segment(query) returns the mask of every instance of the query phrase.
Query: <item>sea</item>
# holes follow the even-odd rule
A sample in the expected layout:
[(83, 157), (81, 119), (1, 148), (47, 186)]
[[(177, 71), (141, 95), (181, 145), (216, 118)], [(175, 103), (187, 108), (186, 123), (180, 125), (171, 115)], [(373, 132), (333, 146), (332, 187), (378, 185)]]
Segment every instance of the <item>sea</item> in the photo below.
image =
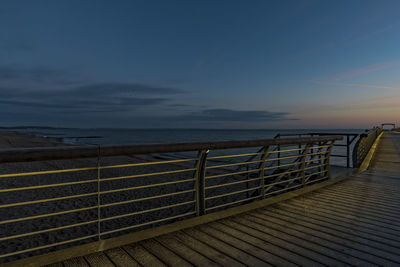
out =
[[(205, 142), (222, 141), (243, 140), (272, 139), (278, 134), (282, 134), (317, 133), (354, 133), (358, 134), (366, 131), (366, 129), (249, 129), (153, 129), (136, 129), (114, 128), (63, 128), (25, 126), (21, 127), (3, 127), (2, 130), (9, 130), (44, 137), (51, 137), (62, 138), (63, 142), (76, 145), (99, 145), (103, 146), (107, 145), (160, 144), (194, 142)], [(340, 157), (330, 160), (333, 164), (341, 166), (345, 165), (346, 159)], [(333, 154), (346, 155), (345, 147), (334, 147)], [(338, 144), (344, 144), (344, 141), (339, 141)]]
[(365, 129), (250, 129), (252, 130), (244, 129), (136, 129), (114, 128), (62, 128), (25, 126), (23, 127), (4, 127), (1, 129), (20, 132), (43, 137), (51, 137), (62, 138), (65, 143), (80, 145), (115, 145), (138, 144), (160, 144), (190, 142), (202, 142), (223, 141), (242, 140), (269, 139), (273, 138), (278, 134), (289, 134), (308, 133), (312, 132), (317, 133), (360, 133), (365, 132)]

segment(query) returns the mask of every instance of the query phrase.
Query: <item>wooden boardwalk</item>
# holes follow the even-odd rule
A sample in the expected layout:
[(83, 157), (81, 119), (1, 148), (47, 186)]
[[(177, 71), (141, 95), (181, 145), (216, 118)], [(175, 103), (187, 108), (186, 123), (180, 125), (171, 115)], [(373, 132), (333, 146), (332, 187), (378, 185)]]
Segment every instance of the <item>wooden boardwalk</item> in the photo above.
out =
[(351, 265), (364, 266), (400, 266), (400, 134), (385, 133), (373, 158), (370, 169), (360, 174), (351, 176), (347, 179), (330, 186), (269, 206), (224, 219), (121, 247), (81, 257), (70, 259), (52, 266), (201, 266), (213, 266), (217, 265), (230, 266), (269, 266), (273, 265), (284, 266), (327, 266), (347, 266)]

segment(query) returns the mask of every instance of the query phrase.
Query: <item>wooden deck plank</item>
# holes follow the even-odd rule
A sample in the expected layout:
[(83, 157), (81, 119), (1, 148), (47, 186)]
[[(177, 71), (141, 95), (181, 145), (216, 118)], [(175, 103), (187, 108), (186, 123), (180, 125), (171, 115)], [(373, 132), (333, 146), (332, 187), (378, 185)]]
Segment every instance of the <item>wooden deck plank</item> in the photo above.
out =
[(149, 239), (139, 243), (141, 245), (154, 255), (155, 255), (165, 263), (170, 266), (181, 266), (183, 267), (194, 266), (188, 262), (155, 240), (153, 239)]
[(372, 239), (378, 242), (380, 242), (396, 247), (400, 248), (400, 235), (395, 235), (383, 232), (381, 227), (374, 227), (373, 225), (354, 222), (354, 220), (348, 219), (341, 216), (337, 214), (332, 214), (307, 207), (299, 205), (296, 205), (296, 203), (283, 203), (278, 207), (294, 213), (300, 214), (302, 213), (306, 216), (314, 219), (318, 219), (325, 222), (334, 224), (340, 226), (349, 231), (361, 232), (367, 234)]
[[(391, 214), (396, 214), (396, 215), (400, 214), (400, 210), (398, 210), (398, 209), (400, 202), (394, 201), (390, 199), (377, 196), (374, 192), (365, 192), (365, 193), (361, 195), (357, 194), (348, 194), (341, 192), (324, 192), (324, 197), (328, 199), (336, 199), (340, 198), (342, 199), (346, 199), (348, 203), (357, 203), (364, 202), (361, 204), (367, 204), (375, 207), (376, 208), (382, 209), (389, 210)], [(370, 199), (373, 197), (375, 199)]]
[(324, 266), (319, 262), (309, 258), (305, 256), (307, 253), (299, 254), (289, 249), (287, 245), (280, 244), (281, 246), (276, 245), (271, 238), (264, 240), (249, 234), (252, 232), (250, 228), (246, 228), (244, 229), (239, 227), (240, 231), (234, 226), (225, 220), (224, 223), (220, 222), (216, 222), (208, 225), (220, 231), (225, 233), (236, 237), (263, 250), (270, 252), (280, 257), (285, 259), (289, 259), (296, 264), (304, 266)]
[(376, 266), (373, 262), (368, 261), (361, 252), (361, 255), (357, 250), (355, 251), (335, 242), (332, 242), (332, 240), (324, 238), (318, 235), (318, 233), (311, 233), (306, 231), (302, 231), (298, 229), (288, 226), (288, 223), (278, 221), (276, 222), (273, 220), (267, 220), (265, 216), (255, 213), (246, 214), (244, 218), (261, 224), (266, 227), (274, 229), (288, 234), (289, 235), (297, 237), (301, 239), (308, 240), (321, 246), (323, 246), (338, 252), (338, 257), (341, 257), (340, 253), (346, 254), (347, 261), (349, 264), (363, 266)]
[(172, 236), (174, 235), (165, 235), (163, 236), (158, 237), (155, 239), (163, 244), (163, 245), (172, 250), (187, 261), (197, 266), (220, 266), (202, 254), (192, 249), (177, 239)]
[(347, 202), (344, 200), (329, 200), (321, 198), (317, 198), (309, 195), (308, 199), (318, 201), (320, 206), (326, 206), (338, 208), (343, 210), (347, 212), (360, 214), (360, 215), (373, 218), (379, 218), (380, 221), (384, 221), (390, 223), (395, 223), (396, 227), (394, 227), (400, 230), (400, 226), (399, 221), (395, 216), (391, 216), (384, 212), (380, 212), (376, 210), (372, 209), (373, 208), (369, 206), (351, 205), (347, 205)]
[(257, 218), (253, 218), (253, 220), (237, 216), (223, 223), (228, 222), (236, 227), (245, 226), (245, 227), (253, 229), (258, 232), (257, 236), (261, 236), (265, 237), (265, 240), (270, 240), (271, 236), (276, 239), (280, 239), (288, 244), (287, 247), (289, 248), (293, 246), (306, 250), (308, 252), (301, 255), (307, 255), (312, 258), (312, 255), (316, 255), (317, 259), (322, 260), (326, 263), (332, 266), (351, 266), (347, 262), (351, 261), (351, 257), (347, 255), (323, 246), (318, 243), (314, 242), (310, 239), (303, 239), (280, 230), (273, 227), (267, 227), (259, 222)]
[(269, 263), (276, 266), (296, 266), (296, 264), (288, 259), (284, 259), (268, 251), (263, 250), (253, 245), (231, 235), (215, 229), (210, 224), (198, 227), (199, 230), (212, 236), (226, 243), (230, 244), (230, 245), (264, 261), (264, 262)]
[(391, 205), (390, 203), (382, 204), (377, 201), (373, 199), (368, 200), (368, 199), (359, 198), (351, 197), (341, 197), (340, 194), (328, 193), (319, 194), (312, 195), (318, 199), (330, 201), (335, 201), (346, 202), (346, 206), (353, 207), (357, 209), (361, 208), (365, 208), (365, 207), (374, 212), (378, 212), (386, 215), (391, 215), (395, 218), (400, 218), (400, 214), (398, 210), (396, 205)]
[(63, 265), (66, 267), (89, 267), (89, 265), (84, 258), (85, 257), (76, 257), (63, 262)]
[(44, 267), (63, 267), (63, 264), (59, 262), (60, 263), (56, 263), (43, 266)]
[(197, 229), (192, 228), (190, 229), (184, 230), (184, 232), (196, 239), (197, 239), (211, 246), (215, 249), (237, 260), (246, 265), (257, 266), (273, 266), (270, 264), (268, 264), (261, 260), (241, 250), (236, 248), (236, 247), (226, 243), (206, 233), (202, 232)]
[(196, 251), (201, 251), (202, 254), (211, 259), (215, 262), (224, 266), (246, 266), (245, 264), (241, 263), (233, 258), (235, 257), (230, 257), (214, 248), (208, 245), (208, 243), (204, 242), (203, 242), (192, 237), (181, 231), (174, 233), (174, 235), (177, 238), (192, 249)]
[(329, 191), (324, 191), (324, 193), (330, 195), (334, 195), (338, 197), (353, 199), (363, 199), (364, 201), (376, 203), (381, 204), (388, 206), (397, 208), (400, 202), (400, 198), (396, 198), (398, 192), (394, 192), (389, 194), (385, 193), (382, 194), (381, 192), (371, 188), (363, 188), (356, 191), (354, 190), (348, 191), (342, 188), (336, 188)]
[(194, 265), (199, 266), (241, 266), (245, 265), (258, 266), (276, 265), (281, 266), (317, 266), (321, 265), (338, 266), (354, 265), (361, 266), (369, 266), (384, 265), (389, 266), (400, 265), (400, 134), (396, 135), (385, 133), (382, 138), (372, 159), (369, 169), (334, 185), (291, 199), (269, 206), (217, 221), (172, 233), (120, 248), (69, 260), (64, 262), (65, 266), (107, 265), (94, 261), (100, 258), (117, 266), (161, 266), (165, 265), (184, 266)]
[(132, 245), (124, 246), (123, 249), (141, 265), (146, 267), (147, 266), (166, 266), (166, 265), (153, 255), (141, 246), (138, 244), (134, 244)]
[(321, 202), (317, 200), (313, 200), (306, 198), (308, 199), (302, 199), (301, 201), (303, 205), (307, 205), (308, 208), (321, 210), (335, 214), (337, 214), (337, 216), (349, 218), (357, 222), (359, 221), (368, 224), (374, 225), (382, 228), (382, 231), (386, 231), (391, 234), (397, 235), (400, 230), (396, 228), (396, 224), (391, 221), (380, 219), (379, 217), (367, 215), (364, 214), (359, 211), (349, 210), (344, 209), (340, 206), (326, 205), (321, 204)]
[(140, 264), (130, 256), (129, 255), (126, 251), (121, 248), (114, 248), (116, 249), (111, 249), (104, 252), (110, 259), (113, 263), (115, 265), (118, 267), (130, 266), (135, 267), (140, 267)]
[[(382, 264), (392, 265), (397, 262), (395, 257), (390, 254), (384, 253), (378, 249), (372, 248), (365, 244), (347, 238), (343, 235), (339, 236), (339, 234), (333, 235), (332, 231), (327, 231), (322, 227), (317, 226), (317, 225), (305, 222), (300, 217), (294, 218), (288, 216), (273, 212), (272, 210), (261, 210), (257, 215), (265, 218), (270, 221), (284, 225), (289, 228), (316, 236), (329, 241), (338, 245), (345, 248), (354, 255), (361, 258), (365, 259), (375, 264)], [(389, 255), (390, 259), (387, 258)], [(385, 256), (381, 255), (385, 254)]]
[(86, 261), (88, 262), (90, 266), (96, 266), (109, 267), (113, 267), (115, 266), (108, 258), (103, 252), (100, 252), (91, 254), (85, 256)]
[(286, 207), (278, 206), (273, 210), (279, 214), (292, 218), (297, 219), (301, 218), (302, 225), (312, 226), (316, 229), (320, 229), (321, 232), (323, 232), (351, 240), (371, 247), (392, 253), (397, 254), (400, 252), (398, 246), (400, 244), (393, 243), (394, 246), (387, 244), (386, 240), (364, 232), (359, 230), (359, 229), (344, 227), (338, 224), (323, 220), (319, 217), (314, 217), (310, 216), (307, 212), (290, 209)]

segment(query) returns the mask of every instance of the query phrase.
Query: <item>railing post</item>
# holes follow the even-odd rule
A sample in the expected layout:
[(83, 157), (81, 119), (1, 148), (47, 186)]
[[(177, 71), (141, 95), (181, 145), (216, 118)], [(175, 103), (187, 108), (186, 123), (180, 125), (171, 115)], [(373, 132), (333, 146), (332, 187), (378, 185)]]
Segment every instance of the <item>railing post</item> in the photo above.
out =
[(303, 152), (301, 156), (302, 157), (301, 160), (300, 168), (301, 168), (302, 185), (303, 188), (305, 185), (305, 167), (306, 163), (305, 165), (307, 154), (307, 153), (309, 149), (310, 144), (306, 144)]
[(270, 146), (265, 146), (263, 150), (264, 150), (262, 155), (261, 157), (261, 161), (259, 166), (260, 172), (259, 176), (260, 180), (260, 193), (261, 199), (264, 199), (265, 197), (265, 186), (264, 175), (265, 162), (267, 154), (269, 147)]
[(330, 159), (333, 146), (334, 142), (332, 140), (331, 143), (329, 147), (327, 153), (328, 151), (327, 155), (328, 155), (326, 164), (327, 172), (328, 179), (331, 179), (331, 174), (330, 163)]
[(207, 150), (203, 152), (199, 151), (198, 156), (197, 173), (195, 182), (196, 192), (196, 208), (197, 216), (200, 216), (205, 214), (206, 201), (205, 200), (205, 179), (206, 167), (207, 157), (209, 152), (208, 148)]
[(101, 176), (100, 167), (101, 163), (100, 150), (100, 146), (98, 146), (97, 168), (97, 215), (98, 219), (97, 217), (98, 224), (97, 222), (98, 233), (97, 233), (99, 242), (101, 239), (101, 193), (100, 195), (101, 189)]

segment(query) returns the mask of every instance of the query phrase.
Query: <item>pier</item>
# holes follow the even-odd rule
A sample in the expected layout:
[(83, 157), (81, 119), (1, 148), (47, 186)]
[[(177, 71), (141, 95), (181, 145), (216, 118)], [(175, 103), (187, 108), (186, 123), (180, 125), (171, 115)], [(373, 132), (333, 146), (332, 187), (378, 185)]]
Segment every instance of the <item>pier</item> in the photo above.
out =
[[(43, 160), (70, 158), (78, 156), (92, 159), (97, 152), (100, 157), (113, 157), (117, 155), (169, 152), (196, 152), (194, 158), (161, 160), (166, 164), (174, 164), (175, 170), (158, 170), (157, 174), (177, 174), (183, 169), (193, 173), (193, 180), (186, 179), (174, 183), (189, 182), (188, 188), (178, 188), (185, 191), (180, 203), (168, 204), (173, 222), (156, 217), (147, 224), (138, 222), (138, 232), (125, 232), (135, 227), (118, 220), (117, 227), (109, 228), (101, 223), (144, 213), (145, 211), (125, 210), (125, 214), (109, 215), (101, 209), (114, 205), (105, 198), (101, 199), (103, 189), (108, 193), (121, 192), (127, 189), (103, 187), (100, 182), (111, 180), (136, 178), (143, 174), (131, 174), (113, 178), (114, 173), (104, 176), (97, 174), (112, 167), (83, 167), (72, 170), (80, 175), (85, 171), (94, 171), (95, 178), (88, 176), (88, 181), (98, 185), (98, 191), (93, 193), (83, 192), (79, 194), (92, 194), (97, 200), (93, 222), (94, 231), (89, 239), (94, 241), (5, 263), (5, 266), (93, 266), (287, 266), (391, 266), (400, 265), (400, 134), (378, 128), (359, 136), (352, 156), (353, 168), (342, 169), (336, 173), (328, 166), (333, 144), (343, 138), (336, 136), (319, 136), (231, 143), (195, 144), (165, 147), (132, 147), (124, 150), (114, 147), (103, 152), (95, 149), (82, 151), (72, 148), (61, 149), (30, 150), (8, 156), (10, 162), (23, 162), (40, 154)], [(247, 147), (257, 147), (255, 152), (212, 155), (212, 151), (222, 149), (241, 149)], [(114, 168), (134, 167), (161, 164), (153, 160), (145, 163), (129, 163), (114, 165)], [(118, 199), (117, 204), (134, 203), (137, 199)], [(168, 191), (161, 196), (177, 196), (177, 192)], [(163, 180), (152, 186), (168, 185), (169, 181)], [(6, 223), (21, 222), (24, 218), (14, 218)], [(156, 199), (156, 196), (142, 196), (140, 200)], [(6, 153), (0, 153), (0, 160), (7, 161)], [(33, 234), (47, 233), (51, 230), (37, 230)], [(30, 233), (18, 233), (16, 238), (26, 236)], [(223, 161), (234, 158), (244, 158), (240, 161)], [(35, 204), (34, 200), (24, 200), (25, 204)], [(351, 156), (347, 147), (347, 166)], [(35, 251), (33, 247), (25, 249), (25, 253)], [(31, 175), (45, 174), (40, 169)], [(7, 257), (15, 256), (18, 252), (9, 252)], [(162, 209), (150, 206), (150, 212)], [(10, 203), (1, 205), (10, 207), (18, 204)], [(187, 209), (174, 209), (188, 204)], [(60, 172), (50, 169), (46, 174)], [(236, 179), (230, 180), (221, 178), (229, 176)], [(144, 189), (147, 185), (133, 185)], [(122, 235), (109, 235), (121, 231)], [(216, 182), (208, 182), (216, 179), (223, 179)], [(70, 227), (81, 227), (76, 223)], [(156, 224), (165, 221), (163, 225)]]

